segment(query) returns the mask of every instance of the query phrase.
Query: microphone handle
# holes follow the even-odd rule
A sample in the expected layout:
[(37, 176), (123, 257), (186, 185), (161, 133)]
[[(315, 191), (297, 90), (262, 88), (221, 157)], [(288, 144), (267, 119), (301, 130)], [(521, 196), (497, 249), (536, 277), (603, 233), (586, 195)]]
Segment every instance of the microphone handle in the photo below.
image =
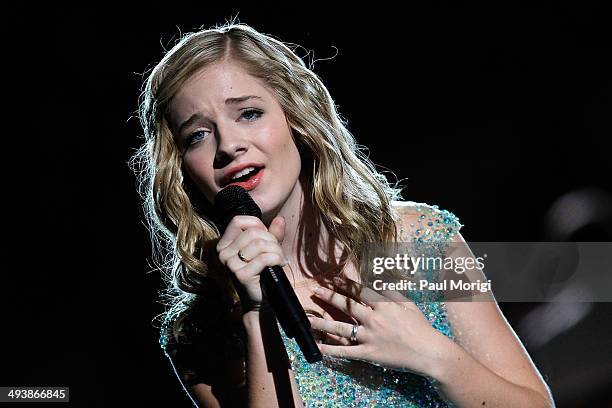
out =
[(280, 266), (267, 266), (260, 275), (260, 279), (263, 293), (269, 303), (273, 309), (286, 335), (291, 338), (295, 338), (305, 358), (310, 364), (321, 360), (322, 356), (311, 331), (311, 326), (303, 308), (300, 303), (284, 272)]

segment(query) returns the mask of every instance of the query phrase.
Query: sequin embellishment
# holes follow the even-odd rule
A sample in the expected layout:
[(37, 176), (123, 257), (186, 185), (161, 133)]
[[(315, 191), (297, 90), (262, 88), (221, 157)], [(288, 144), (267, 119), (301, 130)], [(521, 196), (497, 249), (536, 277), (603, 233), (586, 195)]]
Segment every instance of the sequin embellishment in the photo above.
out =
[[(306, 407), (446, 407), (450, 406), (437, 394), (434, 385), (435, 380), (406, 371), (391, 370), (365, 362), (324, 356), (322, 361), (309, 365), (304, 358), (295, 340), (287, 337), (279, 323), (279, 329), (288, 354), (300, 393)], [(399, 233), (399, 241), (412, 243), (413, 247), (431, 254), (439, 254), (444, 252), (449, 242), (463, 225), (453, 213), (424, 203), (404, 202), (397, 210), (401, 213), (406, 211), (417, 214), (416, 223), (410, 223), (408, 230), (401, 227)], [(454, 339), (452, 328), (447, 318), (445, 303), (433, 292), (413, 292), (403, 294), (412, 299), (434, 328), (449, 338)], [(159, 341), (162, 349), (166, 350), (168, 343), (166, 334), (169, 322), (164, 320)], [(423, 272), (431, 280), (433, 271), (424, 270)]]
[[(279, 325), (280, 331), (287, 350), (301, 395), (306, 407), (448, 407), (449, 405), (439, 396), (434, 387), (433, 380), (413, 373), (386, 369), (366, 362), (324, 356), (322, 361), (312, 364), (306, 362), (295, 340), (287, 337)], [(410, 225), (415, 228), (408, 231), (400, 230), (400, 241), (410, 240), (416, 245), (421, 245), (421, 249), (433, 252), (444, 251), (447, 244), (462, 226), (457, 217), (452, 213), (424, 203), (409, 202), (410, 208), (418, 212), (417, 225)], [(447, 318), (445, 304), (433, 295), (418, 291), (416, 297), (410, 296), (434, 328), (453, 340), (452, 328)]]

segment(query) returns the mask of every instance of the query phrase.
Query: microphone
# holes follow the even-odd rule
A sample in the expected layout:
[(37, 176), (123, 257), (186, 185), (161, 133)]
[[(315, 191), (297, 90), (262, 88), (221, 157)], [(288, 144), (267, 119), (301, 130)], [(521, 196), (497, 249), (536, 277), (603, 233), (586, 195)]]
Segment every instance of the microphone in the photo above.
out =
[[(321, 360), (322, 356), (311, 332), (311, 326), (303, 308), (300, 303), (283, 270), (280, 266), (266, 266), (259, 276), (263, 294), (274, 311), (278, 320), (287, 336), (295, 339), (308, 363), (313, 363)], [(224, 231), (232, 218), (238, 215), (247, 215), (262, 218), (261, 210), (245, 189), (236, 185), (231, 185), (221, 190), (214, 199), (214, 205), (218, 218), (218, 226)]]

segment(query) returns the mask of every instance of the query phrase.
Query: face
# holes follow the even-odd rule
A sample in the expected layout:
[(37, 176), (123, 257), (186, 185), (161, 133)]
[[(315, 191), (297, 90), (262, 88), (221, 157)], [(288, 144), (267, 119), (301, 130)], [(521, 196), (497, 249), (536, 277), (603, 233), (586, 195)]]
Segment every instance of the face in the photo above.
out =
[(169, 109), (171, 126), (177, 147), (182, 154), (184, 170), (211, 203), (218, 192), (227, 185), (237, 184), (247, 189), (266, 217), (277, 214), (299, 187), (298, 179), (301, 167), (299, 152), (294, 142), (283, 110), (273, 94), (258, 79), (251, 76), (237, 65), (230, 62), (222, 62), (198, 72), (187, 81), (171, 102)]

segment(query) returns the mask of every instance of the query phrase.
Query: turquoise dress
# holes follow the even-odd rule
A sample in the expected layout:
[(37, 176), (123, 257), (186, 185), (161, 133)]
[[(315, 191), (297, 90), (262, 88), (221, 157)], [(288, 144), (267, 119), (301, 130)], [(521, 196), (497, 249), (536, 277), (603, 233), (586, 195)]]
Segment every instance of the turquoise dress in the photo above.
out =
[[(322, 361), (312, 364), (306, 362), (295, 340), (287, 337), (279, 324), (280, 332), (286, 348), (300, 393), (306, 407), (445, 407), (449, 406), (436, 392), (432, 379), (409, 372), (386, 369), (377, 365), (365, 362), (325, 356)], [(406, 231), (403, 227), (400, 231), (400, 241), (408, 243), (432, 256), (444, 254), (447, 246), (463, 225), (453, 213), (424, 203), (403, 202), (399, 212), (416, 214), (415, 221)], [(435, 329), (454, 341), (452, 328), (447, 318), (445, 303), (436, 297), (436, 292), (419, 292), (412, 291), (402, 293), (413, 300)], [(195, 370), (191, 370), (192, 376), (186, 379), (186, 383), (195, 383), (200, 380)], [(168, 355), (167, 340), (162, 331), (160, 342)], [(422, 270), (428, 279), (434, 279), (432, 270)], [(176, 348), (172, 348), (169, 357), (176, 357)]]

